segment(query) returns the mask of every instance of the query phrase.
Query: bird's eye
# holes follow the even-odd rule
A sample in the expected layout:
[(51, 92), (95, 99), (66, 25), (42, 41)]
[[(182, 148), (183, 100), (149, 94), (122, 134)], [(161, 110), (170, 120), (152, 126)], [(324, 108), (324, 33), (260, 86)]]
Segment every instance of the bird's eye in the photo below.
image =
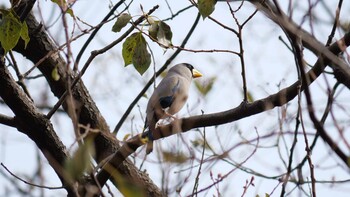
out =
[(190, 68), (191, 73), (194, 68), (191, 64), (185, 63), (184, 64), (189, 70)]

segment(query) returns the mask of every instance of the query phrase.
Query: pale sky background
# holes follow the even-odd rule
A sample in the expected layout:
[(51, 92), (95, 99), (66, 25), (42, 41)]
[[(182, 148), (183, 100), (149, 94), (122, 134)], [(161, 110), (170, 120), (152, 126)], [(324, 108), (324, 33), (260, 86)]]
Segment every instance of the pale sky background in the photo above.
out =
[[(248, 89), (255, 100), (262, 98), (292, 84), (297, 79), (297, 75), (293, 56), (277, 36), (281, 36), (287, 41), (282, 31), (262, 14), (258, 13), (243, 29), (243, 36)], [(95, 59), (83, 78), (84, 82), (110, 127), (112, 131), (120, 117), (153, 74), (153, 68), (149, 69), (143, 76), (139, 75), (132, 66), (124, 67), (121, 55), (121, 43), (111, 50)], [(174, 60), (172, 65), (183, 62), (191, 63), (204, 74), (201, 82), (212, 77), (218, 77), (212, 90), (204, 99), (192, 85), (188, 105), (177, 116), (182, 117), (200, 114), (202, 109), (205, 113), (220, 112), (237, 106), (243, 101), (240, 60), (235, 55), (228, 53), (195, 53), (183, 52)], [(233, 148), (228, 157), (236, 162), (244, 161), (252, 152), (254, 145), (243, 145), (232, 148), (238, 143), (256, 138), (256, 130), (262, 136), (280, 130), (277, 123), (280, 107), (272, 110), (228, 124), (206, 129), (207, 139), (217, 153), (222, 153), (221, 144), (225, 150)], [(25, 178), (33, 173), (37, 165), (36, 160), (37, 148), (31, 140), (16, 130), (0, 125), (0, 161), (19, 176)], [(317, 180), (349, 180), (343, 184), (316, 184), (318, 196), (346, 196), (350, 193), (349, 179), (349, 171), (320, 138), (312, 156)], [(281, 138), (279, 153), (276, 147), (272, 147), (276, 142), (276, 137), (261, 139), (259, 143), (261, 147), (243, 166), (265, 175), (274, 176), (280, 175), (285, 169), (278, 154), (287, 160), (293, 135), (286, 135), (287, 148)], [(186, 48), (190, 49), (218, 49), (239, 51), (238, 38), (233, 34), (207, 19), (201, 20)], [(92, 25), (98, 24), (109, 10), (110, 1), (94, 1), (80, 0), (72, 7), (75, 15)], [(53, 25), (49, 30), (51, 36), (61, 44), (65, 43), (62, 25), (58, 9), (52, 9), (55, 5), (49, 1), (39, 0), (35, 6), (34, 11), (37, 17), (39, 4), (46, 25)], [(173, 28), (173, 45), (179, 45), (195, 19), (198, 11), (192, 7), (174, 19), (166, 22)], [(241, 196), (246, 180), (250, 180), (253, 175), (237, 169), (219, 185), (222, 196)], [(129, 116), (117, 137), (121, 139), (133, 129), (133, 133), (140, 132), (143, 126), (142, 118), (147, 102), (147, 98), (142, 98)], [(196, 130), (180, 135), (173, 136), (156, 142), (156, 146), (161, 144), (165, 150), (175, 147), (186, 152), (186, 146), (191, 146), (190, 142), (201, 137)], [(86, 51), (80, 64), (82, 66), (92, 50), (100, 49), (121, 35), (111, 32), (112, 22), (104, 25)], [(316, 110), (320, 118), (327, 100), (326, 83), (333, 84), (335, 80), (321, 76), (311, 87)], [(70, 119), (64, 114), (55, 114), (52, 120), (55, 129), (68, 149), (74, 141)], [(212, 171), (214, 178), (235, 168), (231, 165), (222, 161), (204, 164), (200, 180), (199, 190), (212, 183), (208, 172)], [(129, 11), (135, 20), (141, 13), (139, 6), (141, 3), (146, 12), (156, 4), (161, 6), (153, 15), (161, 19), (168, 18), (169, 10), (164, 0), (134, 1)], [(255, 176), (255, 186), (248, 189), (246, 196), (264, 195), (273, 191), (277, 187), (272, 196), (280, 196), (281, 187), (276, 180), (265, 179)], [(339, 88), (336, 101), (340, 103), (335, 114), (341, 126), (349, 127), (349, 94), (346, 88)], [(324, 44), (330, 32), (330, 17), (319, 3), (314, 13), (322, 20), (314, 26), (315, 36)], [(157, 185), (161, 187), (161, 178), (158, 168), (167, 166), (157, 164), (157, 151), (151, 155), (143, 166)], [(225, 3), (217, 3), (215, 11), (211, 16), (224, 24), (237, 29)], [(35, 101), (40, 104), (44, 93), (47, 89), (44, 79), (28, 81), (28, 86)], [(189, 162), (179, 165), (172, 165), (169, 176), (175, 188), (175, 182), (189, 175), (189, 170), (179, 173), (174, 173), (197, 164), (198, 160), (193, 163)], [(297, 106), (296, 98), (287, 107), (288, 120), (283, 124), (283, 131), (294, 131)], [(158, 69), (174, 51), (169, 49), (164, 55), (159, 45), (149, 42), (155, 56), (155, 64)], [(61, 186), (58, 179), (44, 158), (45, 186)], [(294, 158), (295, 164), (304, 157), (304, 138), (299, 134), (297, 148)], [(237, 14), (241, 23), (254, 11), (254, 7), (247, 2)], [(181, 192), (182, 197), (191, 194), (197, 169), (193, 167), (189, 181)], [(169, 2), (174, 13), (190, 3), (185, 0)], [(294, 18), (298, 24), (308, 5), (298, 5), (294, 14)], [(75, 58), (88, 35), (72, 43), (73, 54)], [(350, 3), (344, 0), (341, 20), (349, 21)], [(308, 133), (315, 133), (303, 104), (303, 115)], [(0, 175), (0, 196), (4, 194), (4, 188), (12, 188), (10, 182)], [(66, 193), (62, 190), (46, 190), (46, 196), (57, 196)], [(32, 62), (20, 61), (21, 69), (25, 71), (32, 67)], [(212, 188), (198, 196), (217, 196), (216, 189)], [(305, 59), (312, 64), (316, 61), (315, 57), (306, 51)], [(336, 1), (325, 1), (332, 11), (338, 5)], [(138, 165), (142, 162), (144, 151), (139, 151), (136, 161)], [(305, 181), (309, 176), (309, 171), (306, 163), (303, 172)], [(289, 196), (305, 196), (296, 189)], [(0, 113), (8, 114), (8, 110), (5, 106), (0, 106)], [(192, 147), (196, 157), (200, 158), (200, 149)], [(53, 104), (58, 100), (50, 94), (49, 102)], [(343, 34), (337, 30), (335, 38), (340, 38)], [(288, 192), (296, 186), (289, 182)], [(239, 3), (230, 3), (235, 10)], [(303, 188), (309, 193), (308, 185), (304, 184)], [(345, 129), (346, 136), (350, 138), (349, 130)], [(326, 126), (332, 125), (333, 121), (327, 121)], [(302, 26), (309, 30), (308, 22)], [(153, 90), (150, 88), (147, 94), (151, 94)], [(311, 135), (308, 142), (311, 143), (313, 139)], [(72, 24), (71, 18), (67, 16), (68, 21)], [(9, 175), (0, 167), (1, 172)], [(80, 23), (83, 29), (88, 28)], [(206, 158), (211, 153), (207, 151)], [(340, 146), (345, 148), (341, 141)], [(332, 128), (329, 132), (336, 131)]]

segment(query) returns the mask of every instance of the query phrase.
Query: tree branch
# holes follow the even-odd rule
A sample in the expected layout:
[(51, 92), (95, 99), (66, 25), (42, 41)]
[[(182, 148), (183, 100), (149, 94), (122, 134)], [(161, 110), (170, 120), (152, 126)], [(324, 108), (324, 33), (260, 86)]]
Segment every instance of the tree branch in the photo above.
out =
[[(76, 76), (70, 87), (72, 90), (80, 80), (86, 71), (89, 66), (90, 66), (92, 62), (97, 56), (102, 54), (104, 53), (119, 43), (131, 33), (135, 28), (138, 25), (144, 20), (146, 16), (142, 15), (134, 22), (132, 27), (131, 27), (122, 35), (117, 39), (108, 45), (103, 48), (102, 49), (93, 51), (88, 59), (79, 73), (77, 77)], [(50, 118), (55, 112), (62, 104), (65, 101), (69, 91), (65, 91), (60, 98), (58, 102), (54, 105), (53, 109), (49, 112), (47, 116)], [(160, 6), (156, 5), (146, 14), (149, 15), (155, 11)]]
[[(52, 91), (56, 97), (60, 98), (66, 90), (67, 85), (66, 76), (67, 72), (65, 67), (66, 63), (60, 55), (51, 52), (57, 49), (55, 45), (47, 35), (45, 31), (42, 27), (36, 20), (31, 12), (26, 20), (29, 31), (30, 41), (25, 49), (24, 47), (24, 43), (20, 40), (14, 50), (20, 53), (34, 63), (41, 62), (37, 67), (46, 79)], [(72, 91), (74, 99), (77, 102), (81, 105), (78, 120), (80, 125), (90, 125), (90, 128), (101, 131), (95, 135), (94, 145), (96, 155), (95, 160), (98, 163), (118, 150), (120, 146), (118, 140), (110, 132), (107, 124), (87, 90), (82, 81), (79, 81)], [(138, 170), (130, 161), (126, 160), (122, 165), (118, 165), (117, 169), (120, 176), (134, 184), (137, 184), (144, 189), (147, 194), (155, 196), (161, 196), (160, 190), (148, 176)], [(57, 71), (61, 78), (57, 81), (52, 78), (51, 73), (57, 67)], [(74, 80), (71, 69), (68, 73), (71, 79)], [(64, 102), (63, 107), (65, 111), (68, 111), (67, 106)], [(116, 186), (118, 189), (119, 185)]]
[(95, 36), (100, 29), (107, 20), (113, 15), (117, 8), (125, 2), (125, 0), (121, 0), (117, 3), (116, 3), (106, 16), (103, 19), (93, 32), (92, 32), (87, 40), (82, 47), (78, 54), (76, 58), (76, 61), (74, 67), (75, 68), (77, 67), (83, 54), (88, 46)]
[[(274, 22), (278, 25), (285, 31), (289, 34), (292, 34), (296, 36), (302, 41), (302, 45), (314, 53), (314, 54), (323, 56), (326, 65), (328, 65), (332, 67), (334, 71), (335, 75), (339, 82), (346, 86), (346, 87), (350, 88), (350, 69), (348, 65), (336, 55), (340, 53), (333, 53), (327, 49), (327, 47), (316, 39), (314, 36), (302, 29), (295, 23), (284, 13), (273, 5), (268, 1), (254, 0), (249, 1), (254, 4), (259, 10), (265, 14)], [(346, 40), (345, 42), (340, 40), (338, 43), (340, 51), (344, 51), (348, 45), (342, 45), (347, 42)], [(350, 39), (350, 38), (346, 37), (342, 39)]]
[(0, 62), (0, 95), (8, 106), (13, 112), (15, 115), (15, 127), (20, 131), (25, 134), (34, 141), (43, 154), (44, 154), (51, 166), (55, 171), (64, 186), (68, 186), (67, 190), (68, 194), (72, 194), (72, 188), (68, 185), (66, 181), (62, 175), (62, 171), (65, 159), (68, 157), (67, 151), (65, 147), (56, 134), (50, 122), (44, 115), (39, 112), (32, 102), (17, 84), (10, 74), (5, 65), (3, 59)]
[(11, 127), (15, 127), (16, 125), (14, 118), (0, 114), (0, 124), (3, 124)]
[[(308, 83), (299, 80), (290, 86), (281, 90), (277, 93), (251, 103), (242, 103), (237, 107), (226, 111), (203, 115), (199, 115), (175, 120), (170, 124), (158, 127), (158, 131), (153, 133), (154, 141), (163, 138), (182, 132), (186, 132), (192, 129), (196, 128), (221, 125), (221, 124), (225, 124), (263, 112), (285, 104), (294, 99), (298, 95), (299, 89), (302, 91), (314, 81), (324, 70), (326, 61), (321, 56), (315, 64), (312, 69), (305, 74), (305, 79), (307, 79)], [(144, 145), (144, 141), (140, 133), (140, 135), (135, 136), (123, 144), (121, 148), (114, 154), (105, 166), (107, 167), (110, 165), (117, 166), (130, 155), (135, 152), (138, 147)], [(331, 53), (337, 54), (346, 49), (340, 46), (350, 46), (350, 33), (348, 32), (341, 40), (331, 45), (328, 49)], [(347, 164), (346, 155), (337, 155)], [(337, 149), (336, 144), (330, 144), (331, 149)], [(147, 136), (147, 132), (142, 135)], [(101, 171), (101, 176), (105, 172)], [(342, 41), (341, 45), (338, 44)]]
[[(323, 58), (324, 65), (329, 65), (334, 71), (335, 77), (339, 80), (337, 81), (341, 83), (350, 89), (350, 67), (336, 55), (346, 50), (347, 47), (349, 46), (350, 40), (349, 32), (346, 33), (343, 38), (336, 42), (327, 49), (326, 47), (307, 32), (303, 30), (287, 17), (281, 10), (274, 6), (269, 2), (261, 2), (253, 1), (257, 8), (262, 11), (266, 14), (286, 32), (287, 36), (295, 39), (296, 38), (301, 39), (303, 45), (309, 49), (316, 54), (320, 56), (319, 60)], [(307, 99), (309, 114), (310, 118), (314, 124), (315, 128), (322, 138), (334, 151), (346, 165), (346, 166), (350, 167), (348, 160), (348, 156), (344, 153), (333, 139), (328, 135), (323, 126), (317, 119), (314, 113), (310, 108), (312, 108), (312, 102), (307, 88), (311, 83), (309, 76), (305, 75), (302, 75), (303, 81), (303, 90), (306, 90), (305, 93)], [(338, 5), (339, 9), (341, 6), (341, 1)]]

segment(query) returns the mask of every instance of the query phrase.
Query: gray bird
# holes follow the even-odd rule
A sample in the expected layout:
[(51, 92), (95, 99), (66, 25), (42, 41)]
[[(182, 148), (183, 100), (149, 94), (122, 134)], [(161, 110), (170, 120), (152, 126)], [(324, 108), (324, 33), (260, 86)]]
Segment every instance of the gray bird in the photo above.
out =
[(169, 69), (167, 74), (161, 81), (157, 87), (154, 91), (148, 102), (146, 113), (146, 118), (145, 123), (144, 130), (149, 129), (148, 134), (148, 141), (146, 149), (146, 153), (149, 154), (153, 149), (153, 132), (156, 132), (156, 127), (158, 120), (170, 117), (179, 111), (180, 111), (186, 102), (190, 85), (193, 78), (201, 77), (203, 75), (198, 71), (191, 65), (187, 63), (182, 63), (176, 65)]

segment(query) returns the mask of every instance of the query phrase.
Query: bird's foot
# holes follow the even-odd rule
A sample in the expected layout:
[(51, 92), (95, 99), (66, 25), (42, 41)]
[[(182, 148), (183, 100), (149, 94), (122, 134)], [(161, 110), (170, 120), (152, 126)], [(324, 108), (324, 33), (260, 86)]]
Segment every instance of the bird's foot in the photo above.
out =
[(171, 114), (165, 111), (165, 113), (168, 118), (173, 118), (171, 119), (177, 120), (178, 118)]

